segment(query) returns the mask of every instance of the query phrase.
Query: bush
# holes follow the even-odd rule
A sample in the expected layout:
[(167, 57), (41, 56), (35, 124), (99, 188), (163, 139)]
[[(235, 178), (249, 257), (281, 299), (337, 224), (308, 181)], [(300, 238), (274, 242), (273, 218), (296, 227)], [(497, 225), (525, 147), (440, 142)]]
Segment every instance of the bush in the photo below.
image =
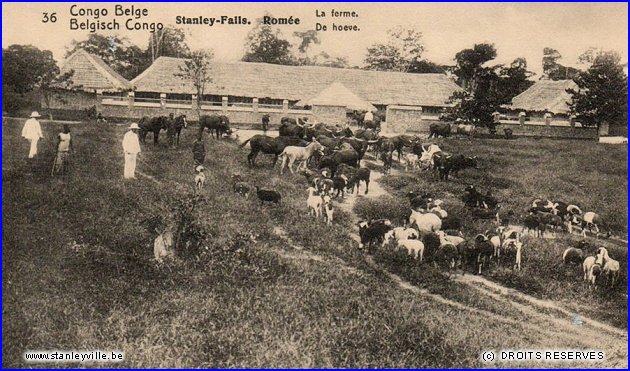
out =
[(407, 199), (401, 199), (390, 196), (384, 196), (376, 200), (370, 200), (363, 198), (358, 198), (354, 208), (355, 213), (362, 219), (368, 220), (373, 219), (387, 219), (391, 220), (393, 224), (404, 224), (408, 217), (410, 210)]

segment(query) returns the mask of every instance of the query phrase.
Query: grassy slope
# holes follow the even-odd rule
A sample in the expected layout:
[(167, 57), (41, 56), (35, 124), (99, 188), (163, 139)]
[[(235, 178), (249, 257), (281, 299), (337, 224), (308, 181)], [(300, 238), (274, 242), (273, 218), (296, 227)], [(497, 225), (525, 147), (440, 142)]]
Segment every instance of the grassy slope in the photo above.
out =
[[(518, 223), (526, 214), (527, 207), (535, 197), (563, 200), (579, 205), (586, 211), (597, 211), (607, 223), (607, 227), (618, 235), (627, 236), (627, 147), (601, 145), (587, 141), (478, 139), (474, 140), (452, 138), (439, 140), (441, 148), (450, 152), (479, 156), (480, 170), (467, 170), (447, 183), (435, 181), (430, 173), (414, 172), (383, 178), (382, 182), (395, 196), (374, 205), (359, 205), (360, 212), (371, 217), (387, 217), (399, 220), (407, 214), (408, 203), (403, 195), (410, 190), (426, 191), (445, 200), (445, 209), (462, 220), (465, 234), (470, 237), (493, 227), (490, 223), (472, 220), (470, 213), (463, 205), (461, 196), (466, 185), (473, 184), (484, 192), (489, 189), (501, 200), (503, 210), (513, 210), (516, 216), (512, 223)], [(597, 293), (589, 292), (582, 282), (581, 267), (566, 267), (560, 264), (563, 251), (568, 247), (577, 245), (578, 236), (562, 236), (555, 240), (539, 240), (528, 236), (523, 253), (523, 271), (515, 275), (510, 269), (498, 268), (488, 273), (491, 278), (507, 286), (538, 297), (561, 301), (576, 310), (623, 328), (627, 328), (627, 282), (625, 268), (619, 283), (614, 290), (601, 290)], [(593, 247), (606, 246), (613, 257), (621, 262), (622, 267), (627, 267), (627, 250), (625, 246), (590, 239)]]
[[(147, 219), (167, 212), (190, 193), (192, 180), (191, 131), (185, 132), (183, 149), (147, 148), (138, 169), (155, 177), (160, 183), (141, 177), (137, 182), (123, 182), (120, 142), (125, 129), (109, 127), (100, 132), (89, 126), (72, 127), (80, 160), (75, 162), (67, 185), (48, 176), (52, 153), (52, 140), (40, 144), (42, 157), (31, 166), (26, 164), (27, 145), (18, 136), (21, 125), (12, 122), (3, 126), (3, 367), (21, 366), (21, 352), (30, 349), (119, 349), (126, 352), (128, 367), (476, 367), (478, 351), (489, 348), (550, 346), (554, 343), (524, 326), (496, 322), (485, 324), (483, 315), (439, 304), (399, 289), (378, 271), (368, 267), (347, 236), (348, 215), (340, 215), (341, 225), (330, 229), (300, 213), (305, 197), (303, 181), (291, 176), (280, 177), (268, 168), (268, 159), (262, 159), (265, 168), (253, 171), (245, 167), (245, 153), (232, 143), (207, 140), (209, 178), (204, 191), (205, 201), (197, 210), (197, 218), (209, 233), (208, 251), (199, 262), (186, 262), (160, 269), (151, 263), (153, 234), (144, 227)], [(284, 190), (282, 206), (261, 208), (254, 201), (240, 199), (232, 194), (226, 177), (234, 171), (259, 184)], [(295, 251), (272, 232), (276, 226), (283, 227), (294, 242), (325, 258), (314, 259)], [(480, 303), (475, 306), (503, 315), (505, 308), (492, 303)], [(250, 244), (240, 234), (258, 233), (260, 243)], [(52, 139), (58, 127), (44, 127), (45, 136)], [(475, 302), (472, 296), (462, 301)]]

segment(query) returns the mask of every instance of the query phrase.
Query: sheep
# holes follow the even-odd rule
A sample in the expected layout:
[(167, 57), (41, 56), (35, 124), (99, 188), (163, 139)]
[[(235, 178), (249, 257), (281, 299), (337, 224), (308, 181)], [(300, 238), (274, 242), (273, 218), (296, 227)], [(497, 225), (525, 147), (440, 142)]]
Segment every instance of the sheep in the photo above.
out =
[(417, 230), (412, 228), (396, 227), (385, 234), (384, 240), (382, 246), (384, 246), (392, 240), (401, 241), (399, 240), (414, 239), (419, 239), (419, 234)]
[(311, 187), (307, 188), (308, 196), (306, 201), (309, 214), (312, 214), (319, 218), (321, 214), (323, 201), (321, 196), (317, 192), (315, 188)]
[(428, 213), (424, 214), (414, 210), (412, 210), (409, 219), (410, 225), (415, 223), (419, 231), (430, 232), (437, 231), (441, 229), (442, 223), (441, 219), (436, 215), (432, 213)]
[(330, 196), (327, 195), (323, 197), (324, 218), (327, 224), (327, 225), (331, 226), (333, 221), (334, 207), (333, 209), (330, 197)]
[(359, 250), (366, 246), (370, 247), (374, 241), (382, 243), (385, 235), (388, 231), (392, 229), (392, 225), (390, 220), (386, 219), (379, 219), (375, 220), (371, 220), (369, 223), (365, 221), (361, 221), (358, 223), (359, 227), (359, 233), (361, 241), (359, 245)]
[(411, 255), (414, 259), (418, 259), (421, 263), (423, 260), (424, 250), (424, 246), (423, 242), (418, 240), (412, 239), (403, 239), (398, 241), (398, 246), (406, 249), (409, 255)]
[(271, 202), (277, 204), (281, 201), (281, 196), (279, 192), (273, 190), (269, 190), (261, 189), (257, 186), (255, 186), (257, 194), (257, 196), (261, 202), (261, 206), (266, 202)]
[(582, 249), (571, 247), (566, 249), (565, 248), (564, 254), (563, 252), (562, 259), (564, 264), (580, 264), (580, 265), (584, 262), (585, 256), (585, 251)]
[(602, 273), (606, 278), (611, 287), (614, 286), (619, 277), (620, 265), (619, 261), (609, 258), (605, 263), (603, 268)]
[(593, 287), (596, 285), (597, 280), (601, 273), (601, 265), (596, 262), (596, 257), (592, 256), (588, 256), (588, 257), (584, 259), (583, 266), (584, 277), (583, 279)]

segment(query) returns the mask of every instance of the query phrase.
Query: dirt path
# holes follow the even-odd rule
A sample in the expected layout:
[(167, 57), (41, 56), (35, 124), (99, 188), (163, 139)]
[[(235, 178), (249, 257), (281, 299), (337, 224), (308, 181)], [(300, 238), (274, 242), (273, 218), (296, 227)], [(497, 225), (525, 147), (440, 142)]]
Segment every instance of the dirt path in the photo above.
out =
[[(584, 316), (578, 316), (558, 303), (548, 300), (541, 300), (475, 275), (456, 276), (455, 280), (468, 286), (480, 294), (499, 303), (506, 303), (513, 307), (518, 315), (510, 318), (501, 316), (494, 313), (465, 305), (419, 288), (396, 275), (388, 272), (388, 277), (402, 289), (418, 294), (440, 303), (462, 310), (478, 313), (491, 320), (504, 323), (518, 324), (538, 333), (544, 338), (557, 340), (557, 349), (589, 349), (602, 350), (606, 352), (605, 367), (618, 368), (626, 368), (628, 364), (627, 360), (628, 348), (628, 332)], [(372, 171), (371, 176), (369, 195), (350, 195), (339, 207), (357, 218), (353, 211), (354, 206), (358, 197), (364, 197), (374, 199), (389, 194), (377, 181), (384, 175), (377, 171)], [(359, 237), (355, 230), (350, 236), (358, 242)], [(370, 256), (366, 256), (367, 261), (374, 266), (377, 265)], [(555, 238), (555, 234), (544, 237)]]

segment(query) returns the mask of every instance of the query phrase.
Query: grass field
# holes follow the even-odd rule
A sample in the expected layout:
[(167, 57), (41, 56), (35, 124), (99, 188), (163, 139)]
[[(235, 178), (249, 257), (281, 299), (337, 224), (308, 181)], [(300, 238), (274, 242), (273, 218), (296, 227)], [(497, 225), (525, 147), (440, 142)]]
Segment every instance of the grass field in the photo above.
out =
[[(482, 298), (434, 269), (417, 269), (403, 256), (376, 257), (377, 265), (369, 264), (348, 235), (353, 217), (340, 211), (334, 227), (330, 228), (303, 213), (306, 195), (303, 177), (279, 174), (270, 168), (269, 158), (259, 158), (261, 168), (249, 169), (246, 165), (246, 151), (230, 140), (218, 141), (206, 138), (208, 181), (196, 209), (189, 215), (203, 240), (197, 259), (185, 259), (160, 267), (151, 261), (154, 223), (174, 213), (192, 195), (192, 154), (190, 150), (194, 130), (185, 131), (180, 150), (145, 146), (138, 168), (142, 175), (135, 181), (123, 181), (121, 143), (125, 128), (115, 126), (99, 127), (81, 124), (71, 127), (77, 151), (68, 180), (50, 177), (54, 136), (62, 128), (58, 125), (43, 126), (46, 139), (40, 143), (41, 158), (27, 164), (27, 143), (19, 138), (22, 122), (8, 121), (3, 127), (3, 367), (25, 367), (21, 354), (27, 350), (124, 350), (126, 362), (102, 365), (112, 367), (480, 367), (479, 352), (486, 349), (564, 347), (581, 347), (582, 339), (560, 336), (561, 329), (512, 319), (523, 315), (506, 301)], [(282, 190), (283, 200), (279, 206), (263, 206), (232, 194), (228, 178), (233, 173), (240, 173), (251, 183)], [(596, 154), (620, 161), (601, 182), (609, 187), (604, 194), (625, 202), (625, 154), (596, 149)], [(386, 271), (393, 271), (428, 290), (427, 294), (405, 290), (390, 279)], [(615, 316), (626, 311), (626, 306), (615, 299), (609, 303)], [(610, 205), (603, 213), (604, 217), (618, 209), (626, 219), (625, 205)], [(386, 180), (394, 193), (403, 189), (394, 176)], [(489, 177), (467, 173), (486, 186)], [(447, 186), (453, 193), (463, 185), (454, 181)], [(606, 299), (591, 295), (598, 300), (597, 309), (603, 308)], [(493, 166), (510, 163), (505, 154)], [(584, 205), (585, 209), (601, 207), (597, 203)], [(522, 200), (534, 184), (521, 191)], [(510, 181), (527, 183), (516, 175)], [(466, 151), (477, 151), (472, 143)], [(579, 183), (592, 187), (591, 180)], [(594, 192), (584, 187), (584, 195)], [(625, 221), (611, 223), (620, 227)]]

